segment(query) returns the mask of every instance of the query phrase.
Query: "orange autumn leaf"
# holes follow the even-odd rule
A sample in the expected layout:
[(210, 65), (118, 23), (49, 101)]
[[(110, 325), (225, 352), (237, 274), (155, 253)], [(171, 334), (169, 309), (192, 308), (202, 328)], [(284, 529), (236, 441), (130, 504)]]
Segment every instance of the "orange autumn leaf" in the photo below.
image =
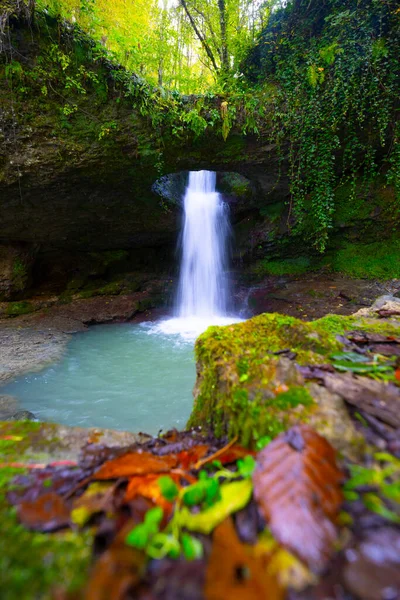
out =
[[(138, 496), (142, 496), (150, 500), (163, 508), (166, 512), (170, 512), (172, 508), (172, 504), (163, 497), (158, 481), (160, 477), (158, 474), (149, 474), (151, 475), (131, 477), (124, 498), (124, 502), (129, 502)], [(169, 475), (179, 487), (180, 476), (170, 473)]]
[(214, 461), (218, 461), (222, 464), (227, 464), (232, 463), (239, 459), (244, 457), (249, 454), (255, 455), (255, 452), (249, 450), (242, 447), (243, 446), (236, 445), (237, 437), (232, 440), (224, 447), (203, 459), (198, 461), (194, 466), (195, 469), (199, 469), (205, 465)]
[(209, 449), (209, 445), (197, 445), (190, 449), (181, 451), (178, 455), (178, 463), (182, 469), (190, 470), (201, 458), (203, 458)]
[(283, 393), (288, 391), (289, 389), (289, 388), (286, 384), (282, 383), (275, 388), (274, 393), (277, 394)]
[(319, 572), (325, 567), (337, 538), (337, 533), (334, 521), (342, 501), (341, 482), (343, 477), (335, 462), (335, 451), (327, 441), (308, 426), (303, 425), (292, 428), (279, 436), (258, 454), (256, 468), (253, 474), (254, 494), (261, 512), (267, 521), (274, 537), (285, 547), (294, 553), (314, 571)]
[(231, 518), (229, 518), (214, 529), (212, 550), (207, 566), (205, 588), (205, 600), (258, 600), (262, 599), (275, 600), (281, 600), (284, 596), (284, 592), (277, 582), (276, 578), (268, 576), (265, 569), (263, 560), (254, 556), (252, 547), (242, 544), (237, 535)]
[(218, 458), (223, 465), (235, 462), (239, 459), (241, 459), (248, 455), (256, 456), (256, 452), (242, 447), (243, 446), (235, 445), (230, 448)]
[(162, 456), (157, 456), (147, 452), (140, 452), (130, 452), (124, 455), (111, 460), (104, 463), (94, 475), (94, 479), (104, 480), (109, 479), (116, 479), (124, 477), (128, 477), (138, 475), (144, 475), (154, 473), (167, 473), (169, 470), (177, 465), (177, 456), (173, 454)]

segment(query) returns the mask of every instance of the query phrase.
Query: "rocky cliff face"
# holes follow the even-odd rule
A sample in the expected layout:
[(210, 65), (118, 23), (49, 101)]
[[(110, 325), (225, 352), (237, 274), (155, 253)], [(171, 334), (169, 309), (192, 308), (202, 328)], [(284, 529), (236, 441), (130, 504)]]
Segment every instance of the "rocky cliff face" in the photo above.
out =
[[(236, 237), (235, 264), (242, 266), (261, 259), (297, 256), (305, 251), (306, 241), (287, 237), (293, 222), (288, 204), (289, 188), (285, 162), (279, 160), (275, 147), (256, 137), (232, 130), (225, 142), (220, 133), (207, 128), (201, 135), (177, 122), (172, 99), (163, 111), (158, 102), (156, 113), (152, 109), (152, 92), (136, 77), (129, 77), (121, 67), (110, 64), (93, 41), (78, 30), (39, 14), (29, 23), (25, 14), (9, 18), (9, 35), (3, 36), (0, 73), (0, 300), (22, 300), (43, 288), (57, 294), (79, 292), (87, 296), (99, 289), (114, 293), (138, 291), (142, 282), (174, 273), (174, 251), (180, 223), (180, 200), (187, 170), (206, 169), (219, 171), (218, 187), (230, 204)], [(382, 198), (359, 198), (366, 219), (361, 229), (363, 237), (373, 237), (375, 229), (386, 230), (390, 215), (390, 192), (386, 192), (385, 207)], [(358, 235), (354, 218), (345, 213), (336, 222), (336, 243)], [(210, 101), (210, 110), (218, 110), (220, 99)], [(379, 228), (365, 224), (373, 216)], [(194, 98), (180, 98), (179, 102), (193, 104)], [(133, 273), (128, 282), (122, 281), (126, 273)]]
[[(90, 40), (58, 25), (42, 15), (29, 25), (20, 17), (10, 21), (10, 37), (5, 38), (1, 58), (0, 102), (0, 202), (2, 281), (0, 293), (3, 299), (19, 298), (32, 283), (37, 284), (53, 271), (62, 271), (65, 280), (75, 279), (78, 272), (88, 270), (89, 275), (104, 275), (104, 265), (110, 252), (123, 251), (130, 253), (130, 270), (159, 271), (170, 265), (179, 227), (179, 205), (153, 190), (153, 184), (164, 174), (202, 168), (241, 173), (250, 179), (247, 186), (240, 180), (221, 177), (221, 184), (236, 214), (248, 213), (265, 193), (272, 190), (272, 198), (281, 200), (287, 192), (287, 182), (283, 179), (276, 188), (276, 159), (271, 148), (263, 148), (257, 140), (233, 133), (226, 142), (212, 133), (197, 139), (191, 132), (175, 138), (160, 126), (156, 126), (131, 97), (127, 98), (126, 84), (119, 81), (122, 70), (103, 59), (95, 59), (95, 48)], [(96, 268), (93, 252), (104, 256)], [(245, 207), (243, 197), (250, 201)]]

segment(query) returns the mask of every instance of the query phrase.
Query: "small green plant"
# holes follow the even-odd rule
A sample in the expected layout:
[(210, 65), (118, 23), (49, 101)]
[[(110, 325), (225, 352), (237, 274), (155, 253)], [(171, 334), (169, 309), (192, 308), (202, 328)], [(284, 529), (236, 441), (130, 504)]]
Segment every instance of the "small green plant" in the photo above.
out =
[[(377, 453), (374, 455), (375, 463), (370, 467), (355, 464), (350, 466), (350, 478), (346, 483), (344, 487), (345, 497), (350, 501), (356, 500), (361, 498), (368, 509), (378, 514), (389, 521), (396, 523), (400, 523), (400, 460), (389, 453)], [(367, 486), (368, 489), (375, 488), (375, 491), (364, 492), (363, 489)]]
[[(125, 538), (127, 544), (145, 551), (148, 556), (155, 559), (159, 559), (168, 556), (172, 558), (176, 558), (183, 554), (187, 560), (203, 557), (203, 548), (201, 542), (186, 531), (207, 533), (226, 518), (231, 513), (243, 507), (251, 497), (252, 489), (251, 477), (256, 465), (255, 460), (252, 455), (247, 455), (242, 459), (237, 460), (237, 470), (233, 471), (223, 467), (220, 461), (215, 461), (208, 467), (215, 471), (210, 475), (206, 470), (200, 471), (198, 481), (180, 490), (174, 481), (170, 476), (163, 476), (158, 479), (158, 483), (162, 496), (169, 502), (175, 502), (174, 513), (172, 518), (163, 530), (162, 525), (164, 513), (161, 507), (150, 509), (146, 514), (143, 522), (135, 527)], [(201, 512), (193, 513), (189, 510), (195, 507)], [(220, 479), (225, 480), (221, 485)]]
[(117, 128), (117, 124), (115, 121), (111, 121), (105, 123), (101, 125), (100, 131), (98, 135), (98, 139), (101, 140), (111, 135), (114, 130), (115, 132)]

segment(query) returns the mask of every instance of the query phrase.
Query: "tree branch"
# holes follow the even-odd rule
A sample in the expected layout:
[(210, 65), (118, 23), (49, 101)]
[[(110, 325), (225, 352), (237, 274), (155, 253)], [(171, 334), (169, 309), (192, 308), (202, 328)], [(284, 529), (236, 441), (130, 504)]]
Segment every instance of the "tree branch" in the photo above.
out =
[(193, 17), (189, 11), (188, 6), (187, 8), (186, 0), (180, 0), (180, 4), (184, 9), (190, 22), (197, 37), (202, 45), (214, 68), (217, 73), (219, 72), (219, 69), (212, 51), (205, 38), (201, 33), (198, 28)]

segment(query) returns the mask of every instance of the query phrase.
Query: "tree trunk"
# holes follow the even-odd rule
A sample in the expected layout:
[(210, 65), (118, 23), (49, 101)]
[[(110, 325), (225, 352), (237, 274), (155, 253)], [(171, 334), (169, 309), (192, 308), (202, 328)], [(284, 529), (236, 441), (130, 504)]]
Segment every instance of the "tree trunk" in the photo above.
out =
[(213, 66), (214, 70), (218, 73), (219, 69), (212, 51), (207, 41), (198, 28), (195, 21), (188, 8), (185, 0), (180, 0), (180, 4), (184, 9), (187, 15), (193, 29), (196, 35), (203, 47)]
[(224, 74), (228, 73), (230, 68), (229, 59), (227, 40), (226, 14), (226, 7), (225, 0), (218, 0), (219, 15), (220, 19), (221, 41), (221, 69)]

